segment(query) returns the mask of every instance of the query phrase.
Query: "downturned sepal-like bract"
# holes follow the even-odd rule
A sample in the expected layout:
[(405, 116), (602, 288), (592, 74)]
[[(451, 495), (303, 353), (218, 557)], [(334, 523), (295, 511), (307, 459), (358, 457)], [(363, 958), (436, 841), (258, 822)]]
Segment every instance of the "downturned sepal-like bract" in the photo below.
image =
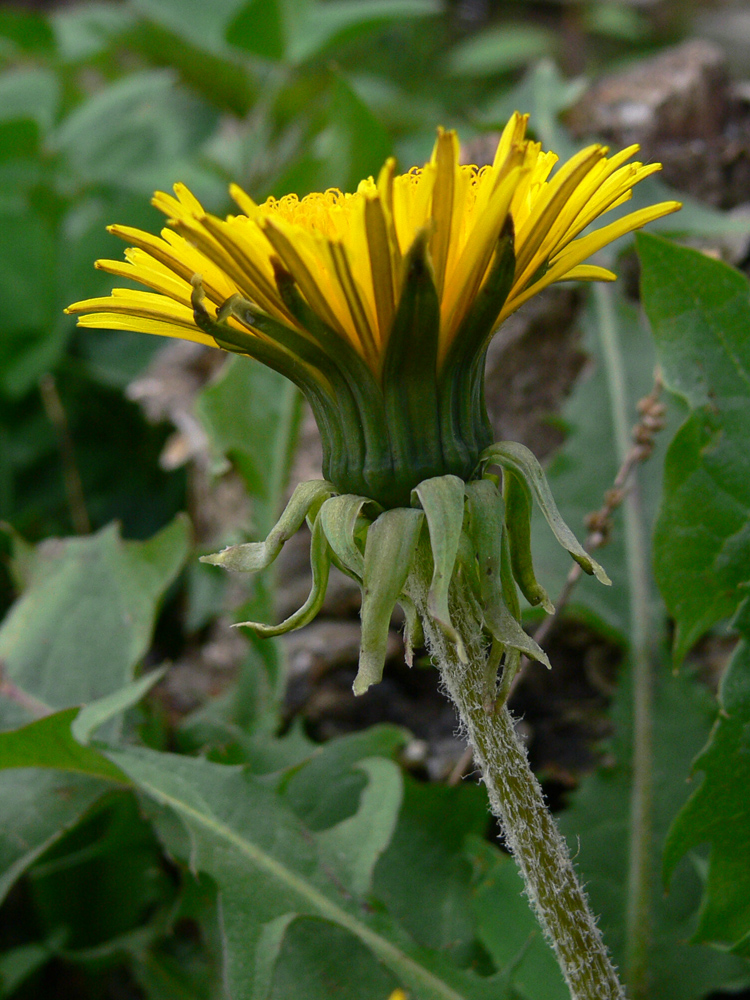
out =
[[(402, 607), (406, 618), (405, 641), (408, 661), (423, 642), (421, 613), (456, 646), (459, 659), (466, 656), (454, 616), (452, 587), (460, 573), (475, 598), (477, 616), (493, 649), (492, 662), (504, 667), (503, 685), (524, 655), (550, 666), (545, 653), (522, 628), (519, 589), (531, 604), (552, 612), (552, 604), (535, 576), (531, 556), (529, 523), (531, 500), (535, 499), (560, 542), (586, 571), (608, 584), (606, 573), (583, 548), (559, 515), (541, 466), (523, 446), (509, 442), (492, 445), (482, 456), (483, 477), (467, 482), (452, 474), (428, 478), (413, 488), (410, 506), (385, 509), (373, 499), (353, 494), (339, 494), (327, 480), (313, 481), (298, 485), (279, 520), (264, 542), (233, 546), (202, 560), (233, 570), (254, 572), (269, 567), (287, 541), (306, 520), (311, 530), (312, 587), (308, 599), (299, 610), (279, 625), (244, 622), (260, 636), (276, 636), (310, 623), (322, 607), (331, 564), (358, 582), (362, 591), (362, 633), (358, 672), (352, 689), (360, 695), (383, 677), (391, 616), (397, 603)], [(430, 583), (426, 599), (418, 587), (427, 566)], [(499, 489), (498, 478), (488, 470), (495, 465), (503, 470), (504, 490)]]

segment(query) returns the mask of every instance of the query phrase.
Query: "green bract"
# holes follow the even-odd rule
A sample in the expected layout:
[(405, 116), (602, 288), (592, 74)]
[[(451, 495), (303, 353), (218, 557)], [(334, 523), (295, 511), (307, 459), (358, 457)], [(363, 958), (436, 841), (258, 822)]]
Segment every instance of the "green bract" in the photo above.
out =
[[(405, 638), (409, 663), (415, 646), (422, 644), (421, 625), (415, 604), (418, 563), (432, 567), (425, 613), (464, 658), (463, 643), (451, 617), (451, 587), (458, 573), (468, 582), (488, 643), (492, 642), (494, 671), (504, 657), (506, 677), (515, 670), (521, 653), (550, 666), (545, 653), (522, 628), (517, 586), (532, 605), (541, 605), (550, 613), (554, 610), (544, 589), (535, 581), (528, 535), (532, 496), (558, 539), (586, 572), (609, 584), (605, 571), (585, 551), (560, 516), (539, 463), (525, 447), (514, 443), (498, 443), (483, 451), (478, 464), (483, 477), (467, 482), (452, 474), (426, 478), (411, 491), (411, 505), (387, 509), (367, 497), (338, 493), (331, 483), (321, 479), (300, 484), (266, 541), (233, 546), (202, 560), (236, 571), (253, 572), (269, 567), (291, 535), (307, 520), (311, 533), (312, 588), (307, 601), (295, 614), (276, 627), (254, 622), (241, 623), (262, 636), (278, 635), (311, 622), (322, 606), (331, 563), (359, 583), (362, 593), (362, 633), (359, 667), (353, 691), (360, 695), (382, 678), (391, 614), (398, 603), (406, 616)], [(503, 469), (503, 492), (498, 488), (496, 476), (487, 470), (495, 465)]]
[[(475, 472), (481, 452), (492, 440), (483, 394), (484, 358), (497, 316), (504, 303), (513, 274), (512, 226), (506, 226), (498, 241), (496, 261), (444, 364), (438, 364), (440, 304), (424, 231), (405, 256), (402, 292), (382, 361), (382, 373), (378, 379), (360, 355), (309, 308), (289, 274), (275, 261), (275, 280), (286, 307), (303, 328), (315, 334), (315, 341), (261, 313), (252, 303), (236, 294), (225, 302), (213, 320), (204, 306), (205, 295), (200, 278), (193, 279), (192, 307), (196, 324), (225, 350), (248, 353), (291, 378), (302, 388), (314, 413), (323, 444), (323, 473), (339, 492), (368, 496), (386, 508), (408, 506), (412, 489), (425, 480), (449, 473), (466, 480)], [(232, 319), (266, 334), (266, 343), (238, 328)], [(278, 359), (278, 345), (285, 347), (283, 362)]]

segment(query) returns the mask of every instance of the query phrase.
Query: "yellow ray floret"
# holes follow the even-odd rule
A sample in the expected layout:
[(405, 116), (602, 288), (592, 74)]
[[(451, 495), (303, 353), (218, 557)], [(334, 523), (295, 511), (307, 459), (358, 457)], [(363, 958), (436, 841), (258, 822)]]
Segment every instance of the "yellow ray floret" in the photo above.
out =
[[(213, 338), (197, 326), (191, 305), (192, 279), (199, 274), (210, 317), (234, 296), (326, 351), (331, 332), (362, 359), (377, 380), (382, 377), (382, 366), (402, 290), (405, 258), (419, 234), (426, 234), (429, 259), (440, 304), (438, 367), (444, 362), (492, 268), (500, 236), (512, 220), (515, 246), (515, 272), (508, 296), (498, 304), (495, 326), (550, 283), (566, 280), (613, 280), (615, 276), (605, 269), (584, 263), (593, 253), (618, 238), (681, 207), (672, 200), (633, 212), (598, 230), (581, 235), (596, 219), (629, 199), (633, 186), (660, 167), (629, 161), (639, 148), (634, 145), (608, 158), (606, 146), (590, 145), (555, 170), (557, 157), (525, 137), (527, 116), (513, 115), (500, 138), (493, 164), (482, 168), (460, 165), (456, 133), (440, 130), (433, 154), (427, 165), (398, 176), (390, 159), (377, 178), (363, 180), (354, 194), (333, 189), (299, 199), (293, 194), (258, 205), (236, 185), (229, 189), (241, 213), (222, 219), (207, 213), (185, 185), (175, 184), (174, 196), (157, 192), (152, 203), (167, 215), (168, 224), (159, 237), (120, 225), (110, 230), (131, 244), (125, 262), (97, 261), (99, 269), (143, 284), (150, 292), (115, 289), (111, 296), (78, 302), (69, 307), (83, 326), (134, 330), (215, 344)], [(280, 275), (289, 277), (317, 324), (303, 323), (283, 291)], [(245, 333), (268, 341), (267, 327), (260, 333), (247, 309), (244, 320), (230, 322)]]

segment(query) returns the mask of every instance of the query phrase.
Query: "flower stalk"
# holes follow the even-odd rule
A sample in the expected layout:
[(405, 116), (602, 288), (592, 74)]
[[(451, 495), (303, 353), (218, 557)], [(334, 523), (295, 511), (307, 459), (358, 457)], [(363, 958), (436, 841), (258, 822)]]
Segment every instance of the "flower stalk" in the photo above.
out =
[(460, 633), (466, 654), (466, 663), (459, 658), (454, 647), (434, 624), (427, 606), (427, 578), (423, 570), (413, 573), (408, 585), (422, 621), (428, 648), (456, 707), (486, 785), (492, 812), (502, 824), (505, 838), (523, 876), (530, 902), (556, 956), (573, 1000), (622, 1000), (625, 995), (573, 867), (569, 851), (544, 801), (542, 790), (528, 763), (526, 751), (515, 730), (512, 717), (501, 698), (488, 707), (486, 666), (488, 658), (474, 598), (458, 580), (452, 591), (452, 619)]

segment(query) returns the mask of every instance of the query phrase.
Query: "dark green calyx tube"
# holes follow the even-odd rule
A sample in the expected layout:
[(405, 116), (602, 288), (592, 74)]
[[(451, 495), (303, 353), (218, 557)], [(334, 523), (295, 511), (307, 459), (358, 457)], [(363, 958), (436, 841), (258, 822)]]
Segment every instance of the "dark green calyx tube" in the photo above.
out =
[[(493, 441), (482, 393), (483, 367), (473, 358), (465, 358), (443, 375), (438, 376), (438, 353), (440, 322), (440, 304), (427, 251), (427, 233), (419, 234), (404, 260), (405, 274), (402, 293), (389, 338), (379, 382), (373, 378), (358, 407), (366, 453), (365, 461), (358, 463), (347, 451), (335, 453), (324, 440), (324, 476), (343, 493), (353, 493), (374, 499), (385, 508), (409, 507), (412, 490), (425, 479), (452, 474), (467, 482), (478, 467), (480, 453)], [(451, 416), (454, 412), (463, 414), (462, 425)], [(357, 373), (361, 385), (369, 376)]]

